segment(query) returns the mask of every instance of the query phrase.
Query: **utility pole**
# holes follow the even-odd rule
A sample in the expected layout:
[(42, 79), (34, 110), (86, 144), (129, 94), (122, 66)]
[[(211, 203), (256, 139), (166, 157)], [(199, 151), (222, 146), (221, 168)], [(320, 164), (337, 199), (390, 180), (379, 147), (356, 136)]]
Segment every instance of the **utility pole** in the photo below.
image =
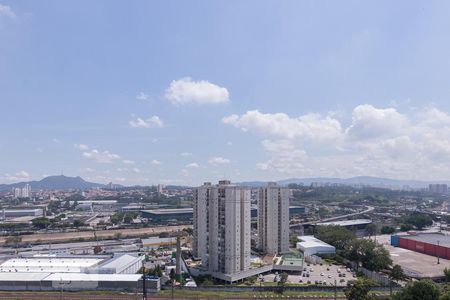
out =
[(147, 294), (145, 282), (146, 282), (145, 265), (144, 259), (142, 262), (143, 281), (143, 298), (141, 299), (146, 300), (147, 300)]
[(440, 264), (439, 250), (440, 242), (438, 239), (437, 244), (438, 248), (436, 249), (437, 259), (437, 264)]
[(337, 300), (337, 281), (335, 278), (334, 283), (334, 299)]

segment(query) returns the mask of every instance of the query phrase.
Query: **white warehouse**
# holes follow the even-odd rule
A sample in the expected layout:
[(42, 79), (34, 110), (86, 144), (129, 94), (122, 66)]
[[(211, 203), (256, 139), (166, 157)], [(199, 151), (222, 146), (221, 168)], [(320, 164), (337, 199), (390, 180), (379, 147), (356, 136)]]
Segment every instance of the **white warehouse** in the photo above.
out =
[(316, 254), (334, 254), (336, 251), (335, 247), (324, 242), (318, 239), (313, 236), (298, 236), (299, 241), (296, 246), (298, 250), (299, 249), (303, 251), (305, 257), (310, 256)]

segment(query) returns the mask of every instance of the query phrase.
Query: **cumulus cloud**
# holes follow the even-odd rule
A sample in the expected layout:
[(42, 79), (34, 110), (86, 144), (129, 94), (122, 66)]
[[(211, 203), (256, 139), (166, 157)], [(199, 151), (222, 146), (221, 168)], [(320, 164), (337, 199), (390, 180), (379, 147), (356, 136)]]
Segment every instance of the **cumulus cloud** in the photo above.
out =
[(214, 104), (219, 103), (225, 103), (229, 101), (229, 93), (227, 89), (205, 80), (194, 81), (190, 77), (186, 77), (171, 82), (170, 86), (166, 89), (165, 98), (174, 104), (181, 105), (191, 103), (205, 104), (210, 103)]
[(16, 18), (16, 14), (15, 13), (11, 8), (11, 7), (6, 5), (0, 4), (0, 17), (3, 16), (7, 17), (11, 19), (15, 19)]
[(88, 159), (93, 160), (99, 163), (113, 163), (119, 160), (120, 160), (120, 156), (116, 154), (111, 153), (108, 151), (100, 151), (96, 149), (91, 149), (93, 150), (83, 152), (82, 156)]
[(184, 167), (187, 168), (198, 168), (200, 167), (198, 163), (194, 162), (188, 164)]
[(137, 100), (144, 101), (148, 99), (149, 97), (148, 95), (143, 92), (140, 92), (136, 97)]
[(212, 158), (208, 160), (208, 163), (212, 165), (218, 165), (229, 164), (231, 161), (228, 159), (221, 157), (212, 157)]
[(20, 181), (28, 181), (30, 178), (30, 174), (26, 171), (22, 170), (17, 172), (13, 175), (7, 173), (6, 175), (5, 173), (3, 179), (9, 181), (15, 182)]
[(225, 124), (233, 125), (234, 127), (239, 128), (243, 131), (249, 131), (258, 133), (264, 135), (269, 135), (282, 138), (303, 138), (311, 140), (334, 140), (342, 135), (342, 129), (339, 121), (329, 116), (324, 117), (318, 114), (310, 113), (297, 118), (293, 118), (284, 113), (266, 114), (262, 113), (257, 110), (247, 111), (243, 116), (233, 115), (223, 118), (222, 121)]
[(132, 160), (128, 160), (126, 159), (121, 162), (128, 165), (133, 165), (136, 163)]
[(352, 125), (347, 129), (347, 133), (352, 136), (359, 138), (372, 138), (392, 136), (397, 136), (403, 132), (408, 126), (408, 121), (407, 117), (401, 114), (394, 108), (380, 109), (376, 108), (371, 105), (360, 105), (353, 110), (352, 117)]
[(74, 146), (78, 149), (83, 151), (88, 150), (89, 150), (89, 146), (88, 146), (84, 144), (75, 144)]
[(450, 114), (434, 107), (430, 107), (418, 110), (410, 110), (404, 113), (393, 107), (379, 108), (367, 104), (356, 106), (352, 111), (350, 124), (344, 127), (337, 116), (315, 114), (311, 113), (297, 117), (290, 116), (284, 113), (262, 113), (256, 110), (246, 112), (242, 115), (233, 115), (223, 118), (222, 122), (248, 133), (253, 133), (262, 136), (261, 147), (268, 157), (266, 161), (261, 161), (256, 164), (256, 169), (267, 172), (276, 172), (298, 176), (335, 176), (342, 177), (360, 175), (383, 176), (397, 178), (425, 179), (434, 180), (447, 178), (450, 173)]
[(139, 118), (139, 117), (129, 122), (130, 126), (134, 127), (135, 128), (154, 128), (163, 127), (163, 121), (157, 116), (152, 116), (149, 118), (145, 119)]
[(160, 161), (155, 159), (151, 161), (151, 164), (154, 165), (160, 165), (163, 163)]

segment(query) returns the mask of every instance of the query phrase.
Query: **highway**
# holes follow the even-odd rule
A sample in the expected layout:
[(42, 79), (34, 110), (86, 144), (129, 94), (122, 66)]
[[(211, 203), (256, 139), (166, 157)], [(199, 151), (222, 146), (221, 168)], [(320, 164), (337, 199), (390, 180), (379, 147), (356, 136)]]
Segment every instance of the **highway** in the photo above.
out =
[(317, 223), (328, 222), (345, 219), (347, 218), (356, 216), (364, 214), (369, 213), (375, 210), (375, 208), (371, 206), (366, 206), (366, 209), (360, 212), (353, 213), (340, 216), (332, 217), (314, 221), (302, 223), (292, 224), (291, 223), (290, 228), (301, 227), (299, 226), (310, 225), (314, 225)]

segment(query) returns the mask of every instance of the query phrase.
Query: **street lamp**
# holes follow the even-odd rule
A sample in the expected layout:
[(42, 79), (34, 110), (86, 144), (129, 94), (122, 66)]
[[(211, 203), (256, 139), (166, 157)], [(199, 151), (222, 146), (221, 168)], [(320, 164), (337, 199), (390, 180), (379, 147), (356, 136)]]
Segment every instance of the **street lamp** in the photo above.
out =
[(439, 250), (440, 242), (438, 239), (437, 244), (438, 248), (436, 249), (437, 259), (437, 264), (440, 264)]

